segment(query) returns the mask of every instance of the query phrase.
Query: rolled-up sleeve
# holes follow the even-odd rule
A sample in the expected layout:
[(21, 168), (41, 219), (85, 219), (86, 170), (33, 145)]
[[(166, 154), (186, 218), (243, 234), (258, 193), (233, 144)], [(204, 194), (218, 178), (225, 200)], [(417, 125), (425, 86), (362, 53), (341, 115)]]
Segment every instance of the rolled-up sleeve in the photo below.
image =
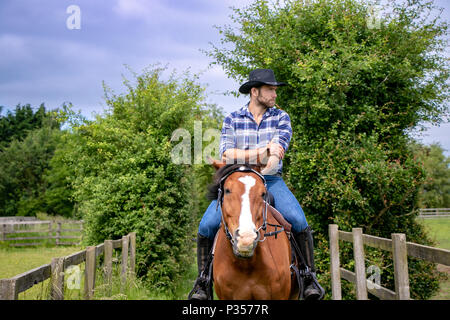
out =
[(271, 141), (279, 144), (283, 147), (285, 151), (287, 151), (292, 136), (292, 132), (291, 121), (289, 116), (286, 112), (282, 112), (281, 116), (280, 114), (280, 119), (277, 125), (275, 134)]
[(226, 150), (236, 148), (236, 139), (235, 132), (233, 127), (232, 118), (228, 115), (224, 120), (221, 133), (220, 143), (219, 150), (220, 158), (222, 158), (223, 154)]

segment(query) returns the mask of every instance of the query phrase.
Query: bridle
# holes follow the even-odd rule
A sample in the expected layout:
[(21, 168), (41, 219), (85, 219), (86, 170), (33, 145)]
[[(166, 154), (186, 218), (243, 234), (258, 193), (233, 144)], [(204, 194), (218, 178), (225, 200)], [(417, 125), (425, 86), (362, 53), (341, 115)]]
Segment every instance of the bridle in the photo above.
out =
[[(261, 226), (256, 229), (257, 237), (254, 241), (253, 250), (255, 249), (258, 242), (262, 242), (267, 238), (265, 237), (274, 236), (277, 238), (277, 234), (282, 232), (285, 230), (281, 225), (271, 224), (267, 222), (267, 212), (269, 199), (267, 185), (266, 180), (263, 175), (246, 165), (243, 165), (232, 170), (221, 178), (219, 185), (217, 202), (216, 211), (220, 204), (221, 210), (221, 219), (225, 230), (225, 234), (227, 238), (231, 243), (234, 251), (237, 256), (239, 256), (237, 249), (237, 245), (225, 222), (222, 208), (223, 202), (223, 192), (225, 180), (232, 174), (238, 172), (251, 172), (257, 175), (262, 181), (264, 185), (266, 191), (264, 196), (264, 200), (265, 204), (263, 211), (263, 222)], [(275, 227), (275, 231), (269, 232), (265, 232), (266, 231), (268, 225)], [(261, 239), (260, 230), (264, 230), (263, 239)], [(235, 232), (236, 235), (239, 230), (239, 228)]]

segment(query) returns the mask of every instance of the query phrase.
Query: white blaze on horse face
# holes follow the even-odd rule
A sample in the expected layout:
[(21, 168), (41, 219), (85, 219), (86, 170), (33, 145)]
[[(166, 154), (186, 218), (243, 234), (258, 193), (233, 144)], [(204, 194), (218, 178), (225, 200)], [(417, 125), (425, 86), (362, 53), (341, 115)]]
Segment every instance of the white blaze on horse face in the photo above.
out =
[(256, 235), (255, 231), (256, 229), (255, 225), (253, 222), (252, 215), (250, 207), (250, 199), (249, 197), (250, 193), (250, 189), (254, 186), (256, 182), (255, 178), (249, 176), (245, 176), (238, 179), (238, 180), (243, 183), (245, 187), (245, 191), (241, 198), (242, 198), (241, 209), (239, 220), (239, 233), (242, 237), (245, 234)]

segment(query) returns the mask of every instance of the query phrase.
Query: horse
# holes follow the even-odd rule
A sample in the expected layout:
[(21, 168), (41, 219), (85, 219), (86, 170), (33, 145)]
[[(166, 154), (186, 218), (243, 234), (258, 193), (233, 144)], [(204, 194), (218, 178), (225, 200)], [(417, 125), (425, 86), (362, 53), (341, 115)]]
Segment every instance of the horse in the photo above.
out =
[(295, 275), (291, 274), (292, 259), (291, 246), (287, 233), (275, 218), (276, 210), (268, 204), (268, 191), (265, 184), (265, 178), (261, 175), (258, 167), (239, 164), (226, 164), (214, 160), (212, 164), (216, 169), (215, 182), (210, 189), (210, 198), (216, 196), (222, 211), (222, 221), (221, 226), (216, 236), (213, 253), (213, 261), (212, 272), (215, 292), (219, 299), (232, 300), (277, 300), (298, 299), (299, 288), (295, 279)]

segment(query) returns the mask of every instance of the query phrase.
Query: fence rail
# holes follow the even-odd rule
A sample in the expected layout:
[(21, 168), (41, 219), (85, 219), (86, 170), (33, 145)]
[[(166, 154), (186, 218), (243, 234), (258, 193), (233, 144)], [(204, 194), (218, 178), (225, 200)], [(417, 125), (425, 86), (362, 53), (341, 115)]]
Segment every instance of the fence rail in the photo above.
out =
[[(82, 239), (83, 221), (69, 220), (63, 222), (44, 220), (46, 221), (32, 220), (13, 221), (4, 219), (3, 221), (0, 221), (0, 241), (7, 242), (9, 246), (26, 246), (43, 244), (45, 240), (55, 240), (55, 245), (75, 245), (80, 244)], [(71, 228), (63, 228), (63, 225), (70, 225), (68, 226), (79, 225), (79, 228), (69, 227)], [(29, 240), (44, 240), (39, 242), (22, 242)], [(63, 241), (69, 239), (76, 239), (79, 240), (75, 242)], [(79, 235), (67, 235), (66, 232), (77, 233)], [(35, 234), (29, 236), (25, 235), (30, 233)]]
[(114, 249), (122, 248), (121, 273), (121, 279), (123, 283), (127, 281), (128, 276), (134, 277), (135, 271), (136, 243), (136, 233), (132, 232), (118, 240), (105, 240), (105, 242), (96, 246), (88, 246), (85, 250), (60, 258), (53, 258), (50, 264), (46, 264), (8, 279), (0, 279), (0, 300), (17, 300), (19, 293), (23, 292), (35, 285), (50, 278), (50, 294), (49, 298), (52, 300), (64, 300), (64, 271), (70, 267), (85, 262), (85, 278), (84, 297), (89, 300), (93, 298), (95, 288), (96, 268), (96, 261), (98, 256), (104, 254), (104, 274), (107, 284), (111, 285), (112, 273), (112, 257)]
[(20, 216), (4, 216), (0, 217), (0, 225), (1, 223), (12, 222), (29, 221), (37, 221), (37, 219), (36, 217)]
[[(409, 242), (407, 242), (405, 234), (397, 233), (393, 233), (389, 239), (363, 234), (361, 228), (353, 228), (351, 232), (339, 231), (337, 224), (330, 224), (329, 229), (330, 253), (330, 266), (332, 293), (332, 300), (342, 300), (341, 285), (341, 278), (354, 283), (356, 287), (356, 296), (358, 300), (368, 300), (367, 292), (372, 294), (381, 299), (390, 300), (410, 300), (408, 266), (407, 257), (409, 256), (425, 260), (450, 266), (450, 250), (441, 249)], [(392, 252), (394, 263), (394, 272), (395, 292), (386, 288), (382, 287), (378, 284), (366, 279), (366, 275), (364, 245)], [(354, 256), (355, 262), (355, 273), (340, 267), (339, 248), (339, 240), (353, 243)]]
[(427, 208), (423, 209), (420, 209), (419, 217), (422, 218), (433, 218), (446, 217), (450, 217), (450, 208)]

